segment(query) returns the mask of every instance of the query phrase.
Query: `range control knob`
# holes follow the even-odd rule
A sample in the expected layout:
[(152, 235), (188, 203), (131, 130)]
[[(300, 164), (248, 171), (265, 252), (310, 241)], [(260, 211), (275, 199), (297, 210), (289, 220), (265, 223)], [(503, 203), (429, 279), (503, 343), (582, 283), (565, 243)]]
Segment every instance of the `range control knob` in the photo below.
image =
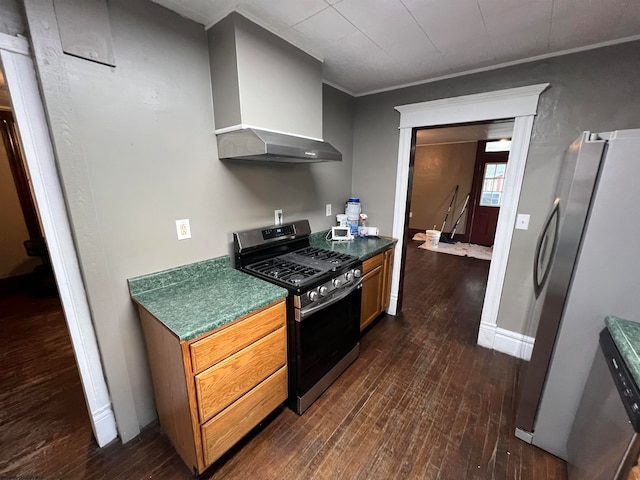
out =
[(342, 280), (339, 278), (335, 278), (332, 283), (335, 288), (339, 288), (342, 284)]
[(321, 286), (319, 290), (321, 296), (326, 296), (326, 295), (328, 292), (328, 288), (325, 286)]
[(318, 298), (318, 292), (314, 290), (310, 291), (309, 290), (307, 297), (308, 295), (309, 300), (310, 300), (313, 302), (317, 300)]
[(345, 278), (347, 282), (351, 282), (353, 280), (354, 276), (355, 275), (351, 272), (349, 272), (345, 274)]
[(359, 269), (355, 269), (353, 272), (354, 277), (356, 278), (360, 278), (362, 274), (361, 270)]
[(640, 410), (640, 408), (637, 403), (633, 403), (631, 406), (631, 410), (635, 413), (637, 414)]

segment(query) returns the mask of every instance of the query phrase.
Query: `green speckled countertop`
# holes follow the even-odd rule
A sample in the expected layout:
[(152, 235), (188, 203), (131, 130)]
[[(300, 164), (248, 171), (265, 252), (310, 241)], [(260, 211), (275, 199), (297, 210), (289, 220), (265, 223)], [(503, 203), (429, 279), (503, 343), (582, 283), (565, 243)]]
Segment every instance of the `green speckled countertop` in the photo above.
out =
[(363, 238), (357, 237), (349, 241), (333, 241), (325, 239), (328, 231), (324, 231), (311, 234), (310, 239), (311, 246), (319, 248), (323, 248), (334, 251), (358, 256), (361, 260), (365, 260), (388, 248), (390, 246), (395, 244), (397, 240), (385, 237), (371, 237)]
[(287, 290), (231, 268), (229, 256), (225, 256), (129, 279), (129, 288), (132, 299), (143, 307), (166, 326), (182, 341), (190, 340), (287, 296)]
[(640, 385), (640, 323), (623, 319), (613, 316), (609, 316), (605, 318), (605, 323), (612, 337), (617, 348), (624, 360), (635, 381), (636, 385)]
[[(182, 341), (190, 340), (287, 296), (287, 290), (231, 268), (229, 256), (225, 256), (129, 279), (129, 288), (132, 299), (143, 307), (166, 326)], [(312, 246), (357, 256), (363, 260), (371, 257), (395, 244), (396, 240), (388, 238), (356, 238), (352, 241), (334, 242), (325, 239), (327, 231), (311, 234), (310, 241)]]

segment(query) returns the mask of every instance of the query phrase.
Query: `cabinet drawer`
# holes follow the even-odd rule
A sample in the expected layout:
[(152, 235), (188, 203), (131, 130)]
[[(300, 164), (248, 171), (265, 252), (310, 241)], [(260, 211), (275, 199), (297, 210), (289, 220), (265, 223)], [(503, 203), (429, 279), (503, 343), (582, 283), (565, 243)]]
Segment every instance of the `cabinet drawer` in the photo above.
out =
[(285, 305), (283, 301), (273, 306), (268, 308), (203, 339), (193, 343), (190, 348), (192, 367), (194, 374), (199, 372), (247, 346), (271, 332), (285, 325)]
[(383, 264), (384, 256), (384, 254), (382, 253), (368, 259), (363, 262), (363, 273), (366, 273)]
[(199, 414), (201, 423), (205, 421), (239, 398), (276, 370), (286, 364), (286, 329), (282, 327), (199, 374), (195, 378)]
[(286, 400), (288, 394), (287, 377), (287, 370), (286, 365), (276, 372), (202, 426), (202, 440), (205, 466), (209, 466), (283, 402)]

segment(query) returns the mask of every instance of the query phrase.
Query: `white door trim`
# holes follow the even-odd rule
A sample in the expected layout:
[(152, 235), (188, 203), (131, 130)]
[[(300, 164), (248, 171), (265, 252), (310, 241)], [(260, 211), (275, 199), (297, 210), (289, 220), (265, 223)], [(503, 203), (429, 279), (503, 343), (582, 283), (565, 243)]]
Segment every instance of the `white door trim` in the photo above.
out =
[(395, 250), (391, 298), (389, 313), (396, 314), (398, 297), (402, 250), (403, 246), (411, 144), (411, 134), (413, 128), (515, 118), (512, 145), (506, 173), (507, 177), (501, 210), (499, 215), (493, 254), (482, 312), (481, 325), (478, 344), (490, 348), (497, 347), (495, 340), (498, 312), (522, 183), (533, 123), (533, 117), (536, 113), (539, 96), (550, 85), (546, 83), (522, 87), (394, 107), (400, 112), (400, 132), (394, 213), (393, 236), (398, 239)]
[(27, 39), (24, 37), (17, 37), (6, 34), (0, 32), (0, 49), (9, 52), (16, 53), (25, 55), (29, 55), (29, 45)]
[(79, 371), (92, 426), (98, 445), (102, 447), (117, 437), (116, 423), (103, 372), (100, 356), (66, 210), (43, 106), (39, 92), (32, 60), (29, 55), (28, 42), (23, 38), (0, 34), (0, 53), (16, 122), (20, 135), (49, 252)]

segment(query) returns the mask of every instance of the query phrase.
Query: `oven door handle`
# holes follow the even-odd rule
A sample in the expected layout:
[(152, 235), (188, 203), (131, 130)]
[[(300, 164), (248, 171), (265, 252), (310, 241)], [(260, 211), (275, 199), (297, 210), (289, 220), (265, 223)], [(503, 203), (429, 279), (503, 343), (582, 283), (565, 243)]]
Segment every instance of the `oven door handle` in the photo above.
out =
[(330, 306), (338, 302), (350, 294), (354, 291), (362, 288), (362, 280), (360, 277), (357, 282), (350, 287), (345, 289), (338, 295), (333, 297), (328, 301), (317, 305), (313, 305), (309, 308), (297, 309), (295, 313), (295, 320), (298, 322), (302, 322), (306, 318), (318, 311), (325, 308)]

